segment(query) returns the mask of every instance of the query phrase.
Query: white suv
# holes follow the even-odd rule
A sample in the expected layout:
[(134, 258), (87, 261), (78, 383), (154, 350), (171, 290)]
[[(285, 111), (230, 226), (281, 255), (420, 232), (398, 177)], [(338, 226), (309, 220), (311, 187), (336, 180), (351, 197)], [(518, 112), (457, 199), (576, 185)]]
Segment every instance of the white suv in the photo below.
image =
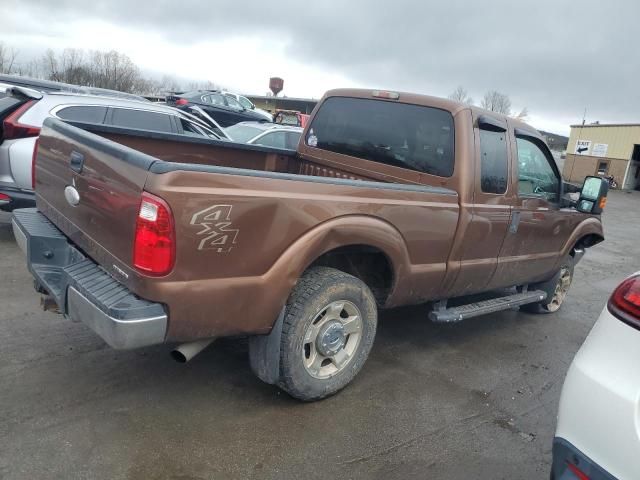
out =
[(572, 363), (564, 383), (559, 406), (558, 423), (553, 445), (552, 480), (586, 479), (591, 480), (635, 480), (640, 478), (640, 378), (639, 368), (640, 364), (640, 271), (621, 283), (614, 291), (608, 303)]
[(0, 209), (8, 211), (21, 207), (33, 206), (35, 201), (32, 185), (31, 169), (34, 146), (44, 119), (51, 116), (70, 121), (124, 127), (179, 135), (183, 135), (220, 139), (213, 126), (190, 114), (166, 105), (143, 101), (106, 96), (63, 92), (42, 92), (25, 88), (0, 85)]

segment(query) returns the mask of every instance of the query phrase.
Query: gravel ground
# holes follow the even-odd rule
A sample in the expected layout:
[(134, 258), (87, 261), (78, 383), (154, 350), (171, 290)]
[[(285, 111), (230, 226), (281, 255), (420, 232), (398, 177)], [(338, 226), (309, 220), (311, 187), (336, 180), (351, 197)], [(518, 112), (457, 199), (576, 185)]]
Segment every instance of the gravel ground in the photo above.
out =
[(246, 340), (226, 340), (217, 342), (187, 365), (176, 364), (169, 358), (167, 345), (128, 352), (112, 351), (85, 326), (41, 310), (22, 256), (14, 242), (7, 215), (0, 216), (0, 365), (0, 479), (210, 479), (329, 478), (548, 479), (551, 444), (562, 381), (571, 361), (617, 282), (640, 268), (637, 232), (640, 221), (640, 193), (611, 192), (604, 218), (607, 241), (589, 251), (577, 268), (572, 290), (560, 314), (539, 316), (510, 311), (474, 319), (452, 326), (431, 325), (422, 306), (384, 312), (372, 356), (353, 384), (337, 396), (318, 403), (302, 404), (254, 378), (248, 366)]

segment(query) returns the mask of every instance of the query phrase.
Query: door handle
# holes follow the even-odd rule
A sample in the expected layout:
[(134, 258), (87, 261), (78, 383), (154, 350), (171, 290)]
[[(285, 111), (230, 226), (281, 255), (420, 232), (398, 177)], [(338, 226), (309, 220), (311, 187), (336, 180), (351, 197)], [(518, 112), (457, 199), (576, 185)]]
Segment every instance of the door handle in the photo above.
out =
[(521, 213), (520, 211), (513, 211), (512, 213), (511, 220), (509, 226), (509, 233), (513, 234), (517, 233), (518, 227), (520, 221)]
[(70, 157), (70, 168), (74, 171), (78, 173), (81, 173), (83, 168), (84, 160), (84, 156), (83, 154), (76, 151), (72, 151)]

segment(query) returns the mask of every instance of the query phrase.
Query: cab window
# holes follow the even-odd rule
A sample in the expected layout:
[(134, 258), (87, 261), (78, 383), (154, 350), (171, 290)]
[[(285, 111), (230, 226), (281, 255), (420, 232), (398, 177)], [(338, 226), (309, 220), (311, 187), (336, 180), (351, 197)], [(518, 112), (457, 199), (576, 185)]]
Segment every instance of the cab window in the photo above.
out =
[(432, 107), (370, 99), (339, 97), (330, 97), (322, 103), (306, 135), (305, 141), (307, 145), (341, 154), (448, 178), (453, 174), (454, 164), (454, 122), (450, 112)]
[(551, 165), (552, 160), (537, 143), (527, 138), (517, 137), (518, 166), (518, 191), (519, 195), (531, 195), (543, 197), (550, 201), (557, 201), (560, 190), (560, 179), (555, 168)]
[(480, 134), (481, 158), (481, 190), (486, 193), (501, 194), (505, 193), (507, 188), (508, 168), (507, 146), (506, 131), (493, 131), (481, 129)]

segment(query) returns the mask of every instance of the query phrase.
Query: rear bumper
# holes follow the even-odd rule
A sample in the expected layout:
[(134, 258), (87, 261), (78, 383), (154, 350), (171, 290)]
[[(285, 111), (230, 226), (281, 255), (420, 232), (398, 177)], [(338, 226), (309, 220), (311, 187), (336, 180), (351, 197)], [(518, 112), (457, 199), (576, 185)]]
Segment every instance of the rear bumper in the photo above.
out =
[(35, 207), (35, 196), (34, 192), (10, 187), (0, 184), (0, 194), (6, 195), (11, 199), (7, 200), (0, 200), (0, 210), (5, 211), (11, 211), (20, 208)]
[[(616, 478), (594, 462), (588, 457), (569, 442), (562, 438), (555, 437), (553, 443), (553, 456), (551, 476), (551, 480), (579, 480), (586, 477), (590, 480), (616, 480)], [(580, 472), (584, 475), (582, 478)]]
[(15, 210), (12, 221), (16, 241), (26, 256), (28, 267), (37, 282), (46, 290), (56, 303), (59, 310), (72, 320), (84, 322), (112, 347), (118, 349), (130, 349), (164, 342), (167, 328), (167, 315), (162, 305), (139, 298), (103, 270), (70, 243), (61, 231), (39, 212), (35, 208)]

